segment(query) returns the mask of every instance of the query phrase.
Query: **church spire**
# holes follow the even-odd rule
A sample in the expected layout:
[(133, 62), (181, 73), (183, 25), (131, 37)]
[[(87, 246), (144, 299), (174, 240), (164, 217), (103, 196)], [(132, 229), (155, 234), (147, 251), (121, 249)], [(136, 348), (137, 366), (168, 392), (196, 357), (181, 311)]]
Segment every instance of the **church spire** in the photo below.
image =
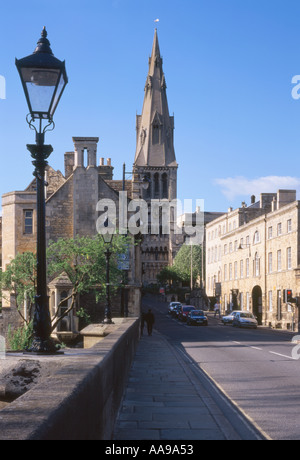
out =
[(152, 167), (166, 167), (177, 166), (173, 142), (174, 122), (174, 117), (170, 117), (166, 93), (166, 85), (165, 76), (163, 72), (163, 61), (161, 57), (158, 39), (157, 29), (155, 29), (154, 39), (152, 49), (152, 53), (149, 62), (149, 69), (146, 81), (144, 101), (142, 115), (137, 115), (137, 140), (135, 160), (135, 165), (143, 167), (147, 166)]

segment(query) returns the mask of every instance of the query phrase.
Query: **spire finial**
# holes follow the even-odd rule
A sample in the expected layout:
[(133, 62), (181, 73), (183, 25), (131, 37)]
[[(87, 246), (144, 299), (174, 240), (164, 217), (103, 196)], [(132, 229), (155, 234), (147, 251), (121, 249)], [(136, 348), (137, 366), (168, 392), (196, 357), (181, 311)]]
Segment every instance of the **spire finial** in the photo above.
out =
[(46, 30), (46, 26), (44, 26), (42, 31), (41, 36), (42, 38), (46, 38), (48, 34)]

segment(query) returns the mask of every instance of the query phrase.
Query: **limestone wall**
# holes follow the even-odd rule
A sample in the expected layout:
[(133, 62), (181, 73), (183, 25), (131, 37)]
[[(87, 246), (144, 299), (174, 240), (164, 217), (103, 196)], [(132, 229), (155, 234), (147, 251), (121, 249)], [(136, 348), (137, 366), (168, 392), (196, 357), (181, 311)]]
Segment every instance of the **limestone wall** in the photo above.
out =
[(114, 425), (116, 419), (131, 365), (139, 338), (139, 321), (135, 319), (127, 319), (118, 329), (89, 350), (74, 350), (74, 354), (70, 353), (57, 358), (49, 359), (60, 359), (61, 367), (56, 373), (9, 405), (0, 412), (0, 440), (110, 440), (112, 436)]

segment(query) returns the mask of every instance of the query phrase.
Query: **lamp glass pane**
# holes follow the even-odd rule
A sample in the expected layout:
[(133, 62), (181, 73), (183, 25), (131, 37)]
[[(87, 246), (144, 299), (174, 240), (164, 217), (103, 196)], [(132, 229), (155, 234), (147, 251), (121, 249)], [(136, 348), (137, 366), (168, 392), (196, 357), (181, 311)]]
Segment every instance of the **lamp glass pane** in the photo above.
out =
[(49, 69), (27, 68), (22, 68), (22, 77), (27, 89), (28, 93), (29, 100), (33, 113), (48, 113), (50, 109), (50, 106), (60, 73), (60, 69)]
[(102, 235), (103, 239), (105, 244), (111, 244), (111, 243), (113, 239), (114, 234), (112, 233), (105, 233), (103, 234)]
[(64, 77), (63, 72), (60, 77), (60, 78), (55, 96), (50, 110), (50, 114), (52, 117), (59, 101), (61, 95), (66, 83)]

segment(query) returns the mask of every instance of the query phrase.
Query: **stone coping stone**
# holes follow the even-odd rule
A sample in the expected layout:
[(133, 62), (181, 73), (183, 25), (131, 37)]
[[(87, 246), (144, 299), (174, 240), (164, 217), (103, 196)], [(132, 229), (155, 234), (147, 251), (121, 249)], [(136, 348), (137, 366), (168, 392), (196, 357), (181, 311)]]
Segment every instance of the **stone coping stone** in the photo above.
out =
[(126, 319), (124, 318), (114, 318), (113, 320), (113, 324), (92, 324), (88, 326), (80, 331), (80, 335), (84, 336), (101, 337), (105, 337), (109, 334), (114, 331), (121, 326)]

